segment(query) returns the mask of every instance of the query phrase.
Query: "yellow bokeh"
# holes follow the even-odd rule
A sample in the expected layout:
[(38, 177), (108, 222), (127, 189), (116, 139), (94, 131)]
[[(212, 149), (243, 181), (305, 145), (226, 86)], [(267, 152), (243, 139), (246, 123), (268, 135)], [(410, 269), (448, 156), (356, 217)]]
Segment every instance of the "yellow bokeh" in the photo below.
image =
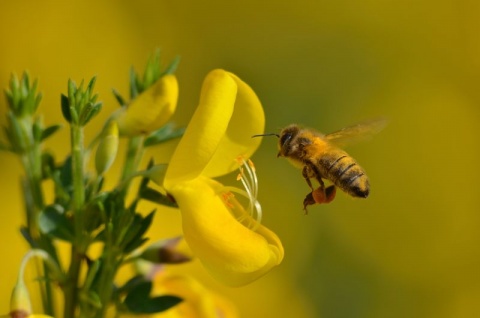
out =
[[(285, 259), (279, 268), (251, 285), (237, 289), (222, 287), (208, 276), (198, 263), (181, 267), (178, 271), (191, 272), (209, 288), (234, 301), (242, 317), (475, 317), (480, 301), (480, 219), (478, 199), (480, 137), (480, 3), (474, 0), (372, 1), (237, 1), (89, 1), (13, 1), (0, 3), (0, 86), (6, 88), (10, 74), (28, 69), (45, 95), (40, 107), (47, 125), (63, 121), (60, 110), (60, 93), (66, 93), (68, 77), (78, 81), (97, 75), (96, 87), (105, 108), (87, 129), (87, 139), (91, 139), (117, 105), (111, 93), (112, 86), (128, 98), (128, 73), (130, 65), (140, 68), (157, 47), (161, 48), (166, 62), (178, 54), (182, 58), (177, 74), (180, 90), (175, 121), (186, 124), (198, 102), (202, 80), (213, 68), (223, 68), (236, 74), (253, 88), (264, 106), (267, 132), (276, 132), (293, 122), (316, 128), (327, 133), (368, 118), (384, 116), (390, 118), (388, 127), (371, 141), (345, 149), (368, 171), (372, 193), (367, 200), (352, 199), (339, 192), (332, 204), (310, 207), (308, 217), (302, 214), (302, 200), (309, 190), (300, 171), (276, 156), (276, 138), (265, 139), (254, 158), (260, 185), (259, 199), (263, 207), (265, 225), (277, 233), (285, 246)], [(0, 254), (5, 258), (1, 265), (0, 314), (8, 311), (9, 296), (26, 246), (18, 231), (23, 219), (23, 208), (19, 182), (20, 166), (13, 156), (0, 152), (2, 213)], [(150, 238), (178, 235), (181, 228), (178, 212), (170, 208), (157, 214)], [(64, 129), (47, 143), (61, 159), (67, 153), (68, 129)], [(0, 124), (5, 122), (5, 104), (0, 103)], [(120, 163), (115, 163), (109, 174), (114, 180)], [(174, 224), (166, 229), (165, 221)]]

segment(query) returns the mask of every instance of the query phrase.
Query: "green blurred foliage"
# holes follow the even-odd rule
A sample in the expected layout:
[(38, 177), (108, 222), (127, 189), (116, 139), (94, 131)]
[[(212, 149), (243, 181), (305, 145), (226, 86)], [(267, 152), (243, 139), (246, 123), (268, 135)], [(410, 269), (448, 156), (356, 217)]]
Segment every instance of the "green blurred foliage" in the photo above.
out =
[[(222, 287), (207, 277), (199, 265), (186, 265), (183, 270), (193, 271), (208, 285), (234, 299), (245, 317), (365, 317), (474, 317), (480, 302), (480, 222), (478, 198), (480, 135), (480, 3), (474, 0), (372, 1), (320, 1), (302, 0), (295, 2), (261, 1), (142, 1), (17, 1), (0, 4), (0, 85), (6, 87), (11, 73), (28, 69), (45, 95), (39, 110), (46, 113), (46, 126), (62, 121), (59, 95), (67, 90), (67, 78), (78, 80), (97, 75), (97, 87), (105, 108), (92, 124), (100, 129), (102, 121), (117, 107), (111, 87), (127, 96), (129, 66), (141, 66), (156, 47), (160, 47), (168, 60), (178, 54), (182, 59), (177, 72), (180, 84), (178, 122), (185, 124), (196, 106), (202, 79), (210, 69), (221, 67), (234, 72), (253, 87), (265, 107), (268, 131), (275, 132), (294, 121), (327, 133), (362, 120), (381, 115), (390, 118), (389, 126), (371, 141), (346, 149), (366, 170), (371, 180), (371, 196), (365, 200), (351, 199), (342, 193), (329, 205), (311, 207), (308, 216), (302, 214), (302, 200), (308, 189), (299, 171), (283, 160), (276, 158), (276, 138), (266, 139), (254, 158), (260, 182), (260, 199), (263, 205), (266, 225), (281, 237), (286, 249), (286, 258), (280, 268), (248, 287), (234, 290)], [(0, 312), (7, 312), (7, 301), (21, 256), (26, 247), (18, 232), (23, 207), (18, 182), (19, 166), (13, 157), (1, 153), (0, 157), (2, 212), (0, 228), (4, 242), (0, 247), (4, 260), (0, 268), (7, 275), (2, 279)], [(179, 234), (180, 229), (178, 213), (169, 208), (156, 216), (153, 238)], [(51, 138), (50, 146), (61, 156), (69, 137), (67, 130)], [(1, 115), (5, 109), (4, 101), (0, 105)], [(173, 225), (165, 229), (165, 221)]]

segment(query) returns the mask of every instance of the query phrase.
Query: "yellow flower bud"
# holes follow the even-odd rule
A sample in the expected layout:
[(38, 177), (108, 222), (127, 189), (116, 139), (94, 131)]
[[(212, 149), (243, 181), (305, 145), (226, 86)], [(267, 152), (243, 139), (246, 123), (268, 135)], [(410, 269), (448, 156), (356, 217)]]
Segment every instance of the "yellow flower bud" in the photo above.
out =
[(6, 317), (21, 318), (53, 318), (53, 317), (41, 314), (32, 314), (32, 308), (29, 293), (23, 279), (23, 275), (25, 270), (26, 265), (29, 259), (35, 256), (39, 257), (56, 267), (56, 264), (52, 262), (51, 258), (45, 251), (37, 249), (33, 249), (28, 252), (24, 257), (20, 266), (19, 273), (16, 284), (12, 292), (10, 304), (10, 313)]
[(142, 134), (147, 134), (160, 128), (170, 119), (176, 108), (178, 96), (178, 83), (176, 78), (173, 74), (169, 74), (162, 77), (150, 87), (138, 96), (125, 108), (120, 109), (114, 116), (118, 124), (120, 135), (130, 137)]
[(11, 301), (10, 306), (11, 314), (15, 313), (16, 315), (24, 314), (26, 318), (32, 311), (32, 307), (31, 306), (29, 293), (22, 279), (18, 279), (17, 283), (12, 292)]
[(99, 144), (97, 148), (95, 160), (96, 170), (99, 176), (104, 173), (110, 168), (114, 161), (116, 157), (118, 148), (119, 140), (119, 133), (117, 124), (114, 120), (110, 120), (104, 130)]

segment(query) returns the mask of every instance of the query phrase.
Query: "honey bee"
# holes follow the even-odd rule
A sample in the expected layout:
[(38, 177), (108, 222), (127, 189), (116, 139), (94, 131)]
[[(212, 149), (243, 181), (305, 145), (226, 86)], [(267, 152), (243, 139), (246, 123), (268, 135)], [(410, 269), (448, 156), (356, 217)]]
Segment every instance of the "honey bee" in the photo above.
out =
[[(311, 128), (303, 128), (295, 124), (289, 125), (278, 134), (273, 133), (253, 136), (276, 136), (280, 139), (278, 144), (279, 150), (277, 157), (285, 157), (295, 165), (302, 168), (302, 174), (311, 190), (306, 196), (303, 202), (303, 207), (306, 213), (309, 205), (328, 203), (334, 199), (336, 194), (336, 187), (353, 197), (364, 198), (368, 197), (370, 190), (369, 180), (363, 168), (346, 152), (339, 147), (346, 145), (377, 133), (386, 126), (386, 119), (377, 119), (345, 128), (333, 133), (325, 135)], [(314, 189), (311, 179), (317, 180), (319, 187)], [(328, 180), (333, 184), (325, 188), (324, 180)]]

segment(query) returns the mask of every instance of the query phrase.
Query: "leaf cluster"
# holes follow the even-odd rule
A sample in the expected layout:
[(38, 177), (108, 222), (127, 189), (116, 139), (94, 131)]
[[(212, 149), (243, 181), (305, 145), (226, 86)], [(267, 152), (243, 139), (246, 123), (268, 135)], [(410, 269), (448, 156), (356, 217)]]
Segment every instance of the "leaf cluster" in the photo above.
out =
[[(64, 295), (65, 307), (64, 316), (73, 317), (76, 313), (86, 317), (104, 317), (108, 306), (115, 305), (118, 311), (139, 314), (161, 312), (179, 303), (182, 299), (169, 295), (151, 297), (152, 282), (141, 276), (132, 277), (125, 285), (119, 287), (115, 282), (115, 276), (119, 269), (135, 259), (141, 259), (145, 256), (151, 262), (170, 264), (189, 259), (171, 251), (171, 246), (150, 247), (149, 253), (142, 253), (138, 250), (146, 250), (147, 234), (155, 214), (155, 209), (146, 214), (139, 210), (139, 201), (146, 200), (172, 207), (176, 206), (175, 202), (165, 193), (150, 186), (153, 173), (160, 169), (151, 162), (143, 171), (138, 165), (140, 161), (134, 161), (144, 153), (131, 146), (137, 144), (141, 148), (156, 145), (181, 136), (184, 130), (169, 123), (145, 138), (133, 137), (124, 153), (126, 157), (123, 176), (114, 188), (106, 189), (104, 185), (106, 176), (87, 170), (90, 151), (102, 136), (100, 131), (98, 138), (94, 139), (89, 147), (83, 146), (83, 130), (102, 109), (102, 104), (94, 90), (96, 80), (94, 76), (85, 86), (83, 79), (78, 87), (72, 79), (68, 81), (68, 93), (61, 94), (60, 109), (72, 132), (79, 133), (82, 138), (72, 138), (71, 153), (61, 160), (45, 148), (45, 141), (60, 129), (62, 125), (43, 126), (41, 117), (36, 114), (43, 94), (37, 92), (38, 81), (31, 81), (26, 72), (20, 79), (12, 75), (9, 88), (5, 92), (8, 105), (7, 124), (4, 130), (8, 143), (0, 145), (0, 149), (10, 151), (20, 157), (25, 173), (22, 181), (27, 217), (27, 222), (21, 229), (22, 234), (31, 247), (45, 251), (62, 271), (63, 275), (54, 275), (46, 269), (40, 285), (46, 313), (55, 316), (52, 292), (53, 286), (60, 286)], [(141, 78), (132, 70), (130, 74), (130, 92), (133, 99), (155, 82), (158, 78), (175, 70), (178, 64), (177, 58), (165, 68), (161, 68), (159, 51), (148, 60), (144, 74)], [(68, 267), (63, 267), (58, 256), (56, 241), (63, 241), (71, 246), (71, 260)], [(54, 199), (47, 203), (41, 184), (48, 180), (53, 183)], [(133, 199), (127, 200), (131, 180), (139, 175), (142, 179)], [(103, 249), (99, 257), (91, 259), (87, 252), (93, 243), (100, 243)], [(114, 90), (115, 96), (121, 105), (125, 105), (122, 97)], [(129, 161), (137, 164), (127, 166)], [(81, 272), (86, 274), (81, 278)]]
[(89, 82), (84, 90), (83, 88), (84, 82), (83, 79), (79, 87), (71, 80), (68, 81), (68, 96), (61, 93), (61, 108), (63, 116), (67, 122), (84, 127), (93, 117), (99, 113), (102, 107), (102, 102), (97, 102), (98, 94), (93, 94), (94, 85), (96, 81), (96, 77), (93, 77)]

